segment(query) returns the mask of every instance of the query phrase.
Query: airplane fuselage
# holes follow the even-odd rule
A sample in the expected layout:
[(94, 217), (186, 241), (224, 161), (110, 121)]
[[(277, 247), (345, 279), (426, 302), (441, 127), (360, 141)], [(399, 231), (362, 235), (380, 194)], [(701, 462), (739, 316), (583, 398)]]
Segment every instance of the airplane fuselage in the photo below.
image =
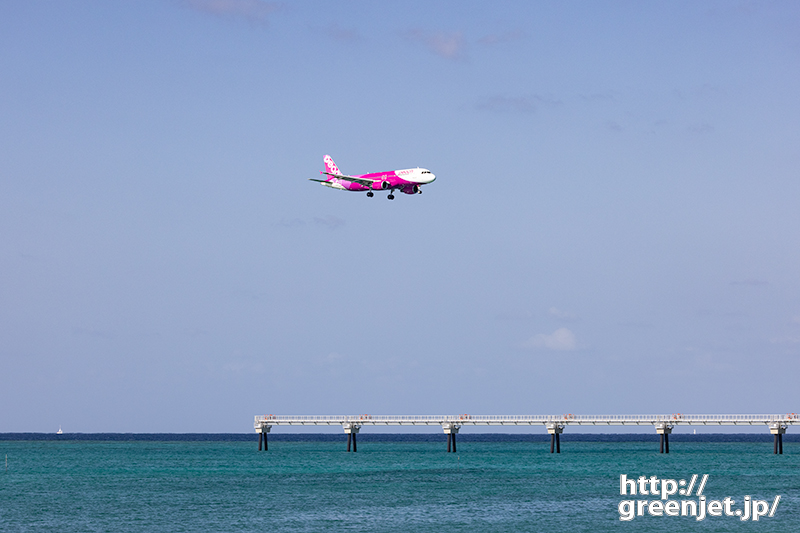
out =
[(368, 197), (373, 196), (373, 190), (384, 190), (389, 191), (388, 199), (393, 199), (395, 189), (407, 194), (420, 194), (422, 185), (430, 183), (435, 180), (435, 175), (427, 169), (421, 168), (406, 169), (358, 175), (343, 175), (330, 156), (326, 154), (324, 161), (326, 170), (321, 172), (326, 178), (321, 180), (311, 179), (330, 188), (355, 192), (366, 192)]
[(435, 181), (435, 177), (428, 169), (416, 168), (359, 175), (354, 177), (370, 180), (373, 182), (370, 187), (344, 178), (332, 177), (323, 184), (333, 188), (358, 192), (373, 190), (399, 190), (407, 194), (415, 194), (419, 192), (419, 186)]

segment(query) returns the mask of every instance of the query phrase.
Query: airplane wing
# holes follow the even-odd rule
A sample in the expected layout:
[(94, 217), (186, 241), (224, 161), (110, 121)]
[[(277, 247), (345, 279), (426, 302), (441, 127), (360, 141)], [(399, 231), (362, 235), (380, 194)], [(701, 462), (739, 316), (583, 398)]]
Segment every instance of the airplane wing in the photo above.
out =
[[(357, 183), (366, 187), (372, 187), (373, 183), (381, 180), (376, 180), (359, 177), (338, 174), (334, 174), (327, 172), (323, 172), (321, 173), (329, 176)], [(315, 181), (322, 181), (320, 180), (312, 180)]]

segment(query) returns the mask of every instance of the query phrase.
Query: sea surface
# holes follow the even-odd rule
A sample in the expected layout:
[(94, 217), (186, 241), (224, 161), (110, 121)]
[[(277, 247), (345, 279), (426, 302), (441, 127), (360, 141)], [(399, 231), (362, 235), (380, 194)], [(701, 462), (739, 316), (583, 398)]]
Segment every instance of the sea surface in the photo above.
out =
[[(347, 453), (345, 435), (270, 434), (269, 451), (259, 453), (256, 435), (78, 435), (0, 434), (0, 532), (217, 532), (412, 531), (416, 532), (621, 531), (719, 531), (800, 532), (800, 441), (786, 438), (783, 455), (773, 455), (770, 435), (672, 436), (669, 454), (658, 454), (658, 438), (652, 435), (563, 435), (560, 454), (550, 454), (547, 435), (459, 435), (458, 453), (446, 453), (445, 435), (359, 435), (358, 453)], [(782, 496), (774, 517), (754, 522), (723, 516), (697, 521), (694, 517), (642, 516), (623, 523), (618, 508), (621, 497), (619, 475), (688, 479), (694, 474), (709, 476), (704, 492), (709, 500), (731, 496), (739, 507), (745, 494), (772, 503), (776, 495)]]

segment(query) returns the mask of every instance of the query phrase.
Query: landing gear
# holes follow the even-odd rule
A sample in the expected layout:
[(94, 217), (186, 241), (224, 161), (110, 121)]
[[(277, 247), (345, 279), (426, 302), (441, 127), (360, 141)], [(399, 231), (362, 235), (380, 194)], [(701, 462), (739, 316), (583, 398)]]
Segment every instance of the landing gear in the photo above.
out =
[(374, 193), (370, 191), (368, 192), (367, 192), (366, 196), (369, 197), (373, 197), (374, 195)]
[(387, 198), (390, 200), (393, 200), (395, 198), (393, 194), (389, 194)]

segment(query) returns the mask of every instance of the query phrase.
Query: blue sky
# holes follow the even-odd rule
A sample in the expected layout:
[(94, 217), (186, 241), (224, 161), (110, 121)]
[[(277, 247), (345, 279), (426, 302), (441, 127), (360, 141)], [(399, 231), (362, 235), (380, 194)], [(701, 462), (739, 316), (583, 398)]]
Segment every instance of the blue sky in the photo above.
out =
[[(254, 414), (479, 414), (797, 412), (800, 398), (794, 378), (800, 369), (800, 105), (800, 5), (786, 2), (538, 2), (269, 3), (257, 0), (156, 0), (139, 2), (4, 2), (0, 7), (0, 400), (0, 431), (164, 431), (249, 432)], [(423, 166), (438, 176), (422, 195), (387, 199), (327, 189), (306, 180), (317, 176), (328, 153), (346, 174)]]

